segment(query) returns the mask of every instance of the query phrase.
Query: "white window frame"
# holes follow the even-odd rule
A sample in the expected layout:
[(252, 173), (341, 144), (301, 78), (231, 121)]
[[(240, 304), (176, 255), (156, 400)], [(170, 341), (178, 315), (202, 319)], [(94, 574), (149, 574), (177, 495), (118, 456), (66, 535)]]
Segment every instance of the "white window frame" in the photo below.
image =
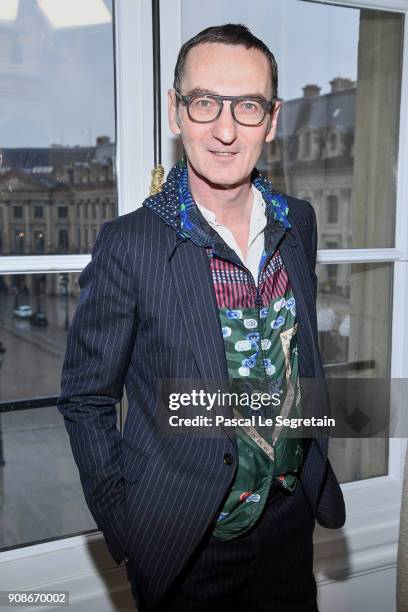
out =
[[(118, 213), (124, 214), (138, 208), (148, 193), (153, 159), (151, 0), (118, 0), (115, 5), (116, 97), (117, 109), (117, 173)], [(347, 522), (342, 531), (316, 529), (315, 556), (318, 583), (328, 573), (344, 570), (345, 564), (352, 574), (387, 567), (395, 567), (396, 562), (400, 507), (406, 439), (391, 439), (389, 449), (389, 475), (341, 485), (347, 504)], [(89, 575), (94, 571), (93, 555), (97, 554), (106, 570), (117, 567), (107, 553), (101, 535), (97, 533), (69, 537), (0, 553), (0, 587), (9, 589), (61, 583), (74, 576), (78, 583), (78, 598), (90, 591)], [(394, 266), (393, 285), (391, 377), (408, 379), (408, 354), (404, 349), (408, 344), (408, 325), (405, 320), (408, 309), (408, 172), (408, 127), (401, 121), (399, 139), (395, 248), (319, 250), (318, 263), (392, 262)], [(90, 255), (32, 256), (0, 257), (0, 274), (48, 272), (80, 272), (90, 259)], [(174, 68), (174, 61), (181, 43), (181, 0), (161, 1), (162, 38), (162, 58), (163, 74)], [(408, 0), (328, 0), (322, 3), (405, 13), (406, 25), (408, 17)], [(404, 37), (400, 117), (408, 117), (408, 32), (406, 27)], [(162, 81), (162, 128), (163, 163), (167, 171), (171, 162), (167, 121), (166, 94), (169, 84)], [(346, 536), (348, 544), (347, 559), (343, 551), (342, 541)], [(126, 584), (121, 573), (117, 584)], [(95, 577), (95, 590), (101, 586)]]

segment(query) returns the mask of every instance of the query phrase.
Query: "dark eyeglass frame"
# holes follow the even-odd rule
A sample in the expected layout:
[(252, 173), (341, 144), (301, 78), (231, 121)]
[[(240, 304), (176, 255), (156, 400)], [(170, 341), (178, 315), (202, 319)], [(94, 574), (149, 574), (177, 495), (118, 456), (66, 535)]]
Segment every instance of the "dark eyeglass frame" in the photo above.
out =
[[(278, 98), (275, 98), (269, 101), (257, 96), (222, 96), (214, 94), (196, 93), (188, 95), (182, 95), (178, 90), (174, 89), (177, 98), (186, 106), (188, 115), (191, 121), (198, 123), (209, 123), (217, 120), (223, 111), (224, 104), (224, 100), (231, 101), (230, 109), (234, 120), (239, 124), (248, 127), (256, 127), (262, 124), (268, 111), (272, 111)], [(264, 114), (261, 120), (255, 124), (251, 124), (243, 123), (236, 118), (235, 113), (235, 106), (241, 101), (255, 101), (261, 104), (264, 110)], [(217, 114), (213, 119), (202, 121), (193, 118), (190, 113), (190, 104), (192, 100), (199, 97), (199, 98), (215, 99), (219, 106), (219, 110)]]

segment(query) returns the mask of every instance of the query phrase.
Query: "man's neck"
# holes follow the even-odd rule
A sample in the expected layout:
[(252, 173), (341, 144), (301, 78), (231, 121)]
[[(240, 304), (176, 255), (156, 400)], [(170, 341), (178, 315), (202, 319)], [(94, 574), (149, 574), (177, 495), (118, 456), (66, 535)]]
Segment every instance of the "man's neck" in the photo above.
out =
[(212, 211), (215, 215), (217, 222), (228, 228), (232, 233), (245, 261), (247, 256), (251, 214), (252, 213), (253, 197), (251, 190), (251, 186), (250, 177), (238, 185), (225, 187), (210, 184), (201, 177), (196, 174), (192, 168), (188, 164), (189, 179), (190, 189), (193, 197), (199, 204)]

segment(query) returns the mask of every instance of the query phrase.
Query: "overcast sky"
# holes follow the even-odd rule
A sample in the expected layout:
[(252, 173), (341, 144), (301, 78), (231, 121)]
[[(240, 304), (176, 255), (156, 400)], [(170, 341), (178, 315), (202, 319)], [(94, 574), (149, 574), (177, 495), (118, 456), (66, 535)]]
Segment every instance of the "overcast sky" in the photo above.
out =
[[(60, 30), (53, 30), (41, 14), (34, 0), (24, 0), (21, 4), (18, 23), (7, 26), (1, 23), (0, 60), (0, 147), (24, 147), (49, 146), (53, 143), (72, 146), (94, 144), (97, 136), (104, 134), (114, 138), (114, 103), (112, 24)], [(257, 36), (266, 42), (275, 55), (279, 66), (280, 82), (279, 93), (285, 100), (302, 96), (302, 87), (307, 83), (315, 83), (322, 87), (322, 93), (329, 91), (329, 81), (336, 76), (356, 78), (359, 10), (329, 6), (294, 0), (182, 0), (182, 39), (186, 40), (205, 27), (230, 21), (246, 23)], [(104, 0), (110, 9), (111, 0)]]
[[(112, 24), (62, 29), (52, 29), (34, 0), (23, 0), (20, 4), (18, 22), (7, 26), (3, 21), (0, 38), (0, 147), (47, 147), (54, 143), (73, 146), (94, 144), (98, 135), (107, 135), (114, 139), (114, 97)], [(111, 11), (111, 0), (104, 0), (106, 4)]]

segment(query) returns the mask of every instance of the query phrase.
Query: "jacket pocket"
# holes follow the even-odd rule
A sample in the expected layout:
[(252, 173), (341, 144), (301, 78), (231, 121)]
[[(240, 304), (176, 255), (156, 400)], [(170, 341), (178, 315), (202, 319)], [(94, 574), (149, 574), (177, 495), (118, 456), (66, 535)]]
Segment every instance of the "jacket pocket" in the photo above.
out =
[(131, 518), (132, 498), (134, 501), (137, 489), (137, 485), (146, 469), (150, 455), (131, 446), (122, 438), (122, 475), (125, 486), (126, 501), (125, 520), (125, 546), (124, 551), (126, 565), (128, 564), (131, 553), (131, 538), (130, 534), (132, 522)]
[(122, 474), (125, 481), (134, 484), (139, 480), (146, 468), (149, 457), (146, 453), (132, 447), (123, 438), (122, 445)]

